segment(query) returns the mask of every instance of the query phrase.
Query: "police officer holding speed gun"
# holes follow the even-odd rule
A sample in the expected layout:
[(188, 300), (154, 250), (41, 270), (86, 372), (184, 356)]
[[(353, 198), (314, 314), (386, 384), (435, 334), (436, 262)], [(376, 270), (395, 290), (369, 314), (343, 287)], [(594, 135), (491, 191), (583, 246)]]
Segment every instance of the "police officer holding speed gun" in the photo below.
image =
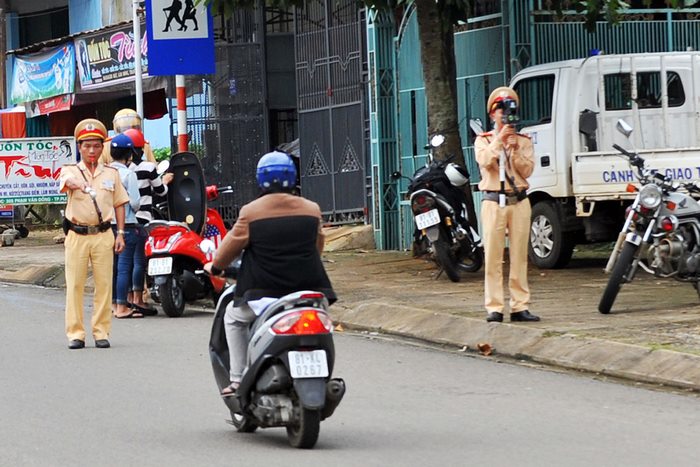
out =
[(488, 322), (502, 322), (505, 303), (503, 287), (503, 258), (506, 235), (509, 241), (509, 260), (510, 321), (539, 321), (539, 317), (529, 312), (530, 294), (527, 275), (527, 254), (531, 212), (531, 206), (526, 193), (529, 186), (527, 179), (534, 170), (534, 154), (532, 142), (527, 136), (516, 132), (514, 125), (518, 121), (519, 97), (515, 91), (508, 87), (499, 87), (492, 92), (487, 103), (488, 114), (493, 123), (493, 130), (479, 135), (475, 142), (475, 152), (481, 175), (479, 188), (483, 193), (481, 212), (485, 257), (485, 305)]

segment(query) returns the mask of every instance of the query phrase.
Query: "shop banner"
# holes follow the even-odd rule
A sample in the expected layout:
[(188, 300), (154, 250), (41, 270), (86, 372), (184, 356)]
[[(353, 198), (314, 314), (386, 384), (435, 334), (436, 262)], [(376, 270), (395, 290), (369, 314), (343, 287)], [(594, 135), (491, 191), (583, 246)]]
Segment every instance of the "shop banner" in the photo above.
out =
[(46, 115), (55, 112), (70, 110), (72, 104), (74, 100), (74, 94), (65, 94), (63, 95), (41, 100), (31, 102), (30, 104), (26, 105), (26, 118), (33, 118), (40, 115)]
[(19, 104), (74, 92), (75, 80), (75, 55), (73, 43), (68, 43), (49, 51), (31, 55), (15, 55), (12, 75), (10, 99), (13, 104)]
[(66, 195), (59, 193), (59, 180), (61, 168), (64, 164), (76, 163), (76, 158), (73, 150), (74, 144), (74, 137), (49, 137), (46, 138), (0, 139), (0, 204), (35, 204), (66, 203)]
[[(74, 40), (77, 56), (79, 80), (82, 89), (92, 89), (105, 87), (116, 83), (133, 81), (135, 74), (135, 57), (133, 28), (130, 24), (120, 28), (83, 35)], [(147, 75), (148, 61), (147, 56), (148, 46), (146, 36), (145, 22), (142, 26), (141, 50), (143, 75)]]

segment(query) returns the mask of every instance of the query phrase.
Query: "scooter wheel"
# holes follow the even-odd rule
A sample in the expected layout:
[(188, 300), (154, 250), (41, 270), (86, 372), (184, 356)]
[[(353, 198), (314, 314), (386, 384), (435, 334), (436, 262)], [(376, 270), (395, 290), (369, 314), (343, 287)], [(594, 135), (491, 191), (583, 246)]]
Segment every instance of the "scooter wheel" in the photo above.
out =
[(183, 315), (185, 306), (184, 292), (176, 275), (172, 275), (167, 278), (166, 282), (159, 286), (158, 294), (165, 314), (170, 317), (179, 317)]
[(320, 410), (314, 410), (301, 408), (298, 424), (292, 425), (286, 427), (289, 442), (292, 447), (306, 449), (313, 448), (317, 441), (319, 436), (321, 415)]

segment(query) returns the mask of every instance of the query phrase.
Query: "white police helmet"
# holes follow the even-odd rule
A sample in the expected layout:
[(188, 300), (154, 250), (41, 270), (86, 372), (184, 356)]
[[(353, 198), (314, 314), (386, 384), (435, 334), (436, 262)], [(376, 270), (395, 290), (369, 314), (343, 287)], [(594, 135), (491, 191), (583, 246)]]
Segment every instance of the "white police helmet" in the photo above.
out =
[(460, 187), (466, 184), (469, 180), (469, 175), (468, 171), (464, 168), (454, 163), (449, 163), (445, 168), (445, 173), (453, 186)]

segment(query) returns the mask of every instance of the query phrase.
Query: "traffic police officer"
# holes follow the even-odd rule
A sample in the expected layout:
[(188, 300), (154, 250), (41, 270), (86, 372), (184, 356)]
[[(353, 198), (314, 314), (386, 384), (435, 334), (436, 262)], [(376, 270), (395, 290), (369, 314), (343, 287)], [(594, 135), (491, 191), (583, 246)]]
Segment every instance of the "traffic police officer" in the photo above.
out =
[[(509, 281), (511, 321), (539, 321), (539, 317), (529, 313), (530, 294), (527, 275), (527, 256), (531, 211), (531, 207), (525, 191), (529, 188), (527, 180), (534, 170), (534, 154), (532, 142), (527, 136), (517, 133), (508, 118), (519, 106), (519, 95), (510, 87), (499, 87), (492, 92), (487, 101), (488, 113), (494, 124), (494, 130), (478, 136), (475, 142), (475, 151), (481, 174), (479, 189), (484, 193), (481, 209), (485, 256), (485, 304), (488, 322), (502, 322), (504, 305), (503, 276), (503, 256), (505, 245), (506, 231), (509, 241)], [(504, 165), (504, 178), (499, 170), (500, 163)]]
[[(61, 168), (60, 191), (68, 195), (63, 228), (66, 232), (65, 249), (66, 307), (65, 316), (66, 331), (70, 349), (79, 349), (85, 346), (85, 329), (83, 321), (83, 295), (89, 262), (92, 266), (94, 285), (94, 303), (91, 325), (96, 348), (108, 348), (110, 344), (108, 339), (111, 328), (111, 307), (113, 254), (122, 252), (124, 245), (125, 204), (130, 200), (121, 182), (118, 171), (99, 162), (107, 132), (106, 128), (100, 121), (93, 119), (84, 119), (76, 125), (74, 134), (81, 158), (79, 164), (67, 164)], [(116, 239), (111, 229), (111, 220), (116, 219), (117, 229)]]
[[(113, 129), (116, 134), (120, 134), (129, 129), (133, 128), (142, 131), (142, 120), (140, 115), (135, 110), (128, 108), (124, 108), (115, 113), (113, 120)], [(147, 140), (143, 147), (143, 159), (156, 164), (155, 156), (150, 144)], [(101, 162), (106, 165), (110, 164), (112, 160), (110, 153), (109, 146), (106, 145), (101, 156)]]

